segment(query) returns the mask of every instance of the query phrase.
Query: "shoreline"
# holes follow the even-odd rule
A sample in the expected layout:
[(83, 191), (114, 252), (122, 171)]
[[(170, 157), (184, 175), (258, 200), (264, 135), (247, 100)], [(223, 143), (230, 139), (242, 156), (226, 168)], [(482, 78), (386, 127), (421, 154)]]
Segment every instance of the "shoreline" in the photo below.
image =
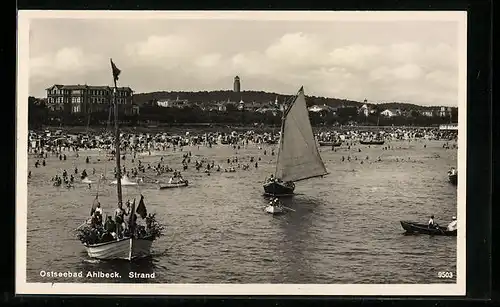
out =
[[(160, 126), (136, 126), (130, 127), (122, 126), (121, 131), (125, 133), (151, 133), (172, 132), (176, 132), (180, 131), (184, 132), (193, 131), (219, 132), (244, 131), (248, 131), (252, 130), (256, 132), (275, 131), (280, 129), (279, 125), (242, 126), (242, 125), (193, 123), (194, 124), (180, 124)], [(421, 130), (428, 130), (439, 129), (439, 126), (369, 126), (357, 125), (355, 126), (314, 126), (312, 127), (315, 132), (320, 131), (343, 131), (362, 130), (371, 131), (375, 130), (382, 131), (388, 131), (396, 129)], [(104, 126), (100, 127), (74, 126), (45, 126), (35, 129), (28, 129), (31, 131), (42, 131), (49, 130), (50, 132), (59, 130), (65, 134), (72, 133), (83, 133), (88, 132), (92, 133), (101, 132), (108, 129)]]

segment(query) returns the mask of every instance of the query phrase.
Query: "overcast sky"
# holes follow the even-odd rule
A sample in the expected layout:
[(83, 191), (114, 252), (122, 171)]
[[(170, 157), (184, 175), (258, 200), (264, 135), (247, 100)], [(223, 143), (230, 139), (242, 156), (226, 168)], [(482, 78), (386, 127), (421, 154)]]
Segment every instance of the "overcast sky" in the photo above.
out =
[(307, 96), (311, 95), (377, 102), (401, 101), (423, 105), (436, 105), (457, 106), (458, 86), (458, 23), (451, 21), (323, 21), (219, 20), (215, 19), (195, 20), (40, 19), (30, 21), (30, 95), (45, 97), (45, 88), (55, 84), (75, 84), (112, 85), (109, 57), (122, 71), (118, 86), (129, 86), (137, 93), (155, 91), (194, 91), (232, 89), (234, 75), (240, 76), (242, 90), (261, 90), (293, 95), (303, 84)]

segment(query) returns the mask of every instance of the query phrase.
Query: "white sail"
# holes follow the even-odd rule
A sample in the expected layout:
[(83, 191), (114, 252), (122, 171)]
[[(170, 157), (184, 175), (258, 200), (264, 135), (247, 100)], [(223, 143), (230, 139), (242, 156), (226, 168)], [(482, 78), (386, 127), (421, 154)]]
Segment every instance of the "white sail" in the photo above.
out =
[(276, 170), (276, 177), (284, 181), (298, 181), (327, 174), (327, 171), (319, 153), (313, 133), (306, 104), (303, 88), (301, 88), (289, 107), (286, 107), (283, 119)]

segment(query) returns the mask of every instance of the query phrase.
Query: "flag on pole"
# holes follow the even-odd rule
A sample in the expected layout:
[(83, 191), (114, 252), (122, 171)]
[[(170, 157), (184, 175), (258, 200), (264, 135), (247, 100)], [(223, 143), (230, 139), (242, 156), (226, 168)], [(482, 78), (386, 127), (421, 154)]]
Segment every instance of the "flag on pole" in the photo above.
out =
[(117, 67), (112, 60), (113, 59), (110, 59), (111, 63), (112, 70), (113, 76), (115, 83), (119, 78), (119, 76), (121, 72), (121, 70), (117, 68)]
[(136, 212), (140, 215), (142, 219), (146, 218), (147, 214), (147, 210), (144, 201), (144, 197), (145, 196), (141, 195), (141, 198), (137, 207), (137, 208)]

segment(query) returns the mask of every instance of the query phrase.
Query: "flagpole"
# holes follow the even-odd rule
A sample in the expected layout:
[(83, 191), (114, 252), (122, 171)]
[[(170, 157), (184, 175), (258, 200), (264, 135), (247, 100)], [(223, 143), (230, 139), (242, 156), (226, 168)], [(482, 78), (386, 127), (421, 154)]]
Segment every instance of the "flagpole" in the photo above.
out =
[(122, 198), (121, 173), (121, 167), (120, 144), (120, 135), (118, 121), (118, 107), (116, 98), (117, 92), (117, 75), (115, 75), (115, 68), (111, 58), (110, 58), (113, 73), (114, 87), (113, 99), (114, 109), (115, 133), (115, 155), (117, 171), (117, 187), (118, 203), (123, 205)]

